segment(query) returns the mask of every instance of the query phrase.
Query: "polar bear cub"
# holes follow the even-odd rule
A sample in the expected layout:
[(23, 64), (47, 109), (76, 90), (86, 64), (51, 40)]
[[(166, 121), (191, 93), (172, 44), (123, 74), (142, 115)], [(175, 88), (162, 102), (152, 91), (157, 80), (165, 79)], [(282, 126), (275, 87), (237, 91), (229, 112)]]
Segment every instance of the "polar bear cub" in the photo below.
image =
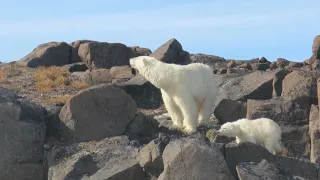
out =
[(131, 58), (130, 63), (131, 67), (139, 71), (139, 73), (143, 76), (155, 86), (160, 89), (165, 106), (173, 122), (172, 129), (183, 129), (184, 132), (190, 134), (196, 131), (197, 126), (204, 125), (208, 122), (213, 108), (218, 90), (215, 82), (214, 81), (212, 69), (207, 65), (200, 63), (194, 63), (186, 65), (169, 64), (160, 61), (153, 57), (147, 56), (138, 56), (140, 57)]
[(222, 125), (220, 129), (218, 130), (218, 134), (230, 137), (236, 137), (236, 141), (238, 144), (241, 142), (247, 141), (264, 146), (269, 152), (275, 154), (281, 151), (281, 143), (280, 145), (281, 137), (281, 129), (279, 125), (271, 119), (265, 118), (260, 118), (253, 120), (243, 118), (238, 120), (234, 122), (228, 122)]

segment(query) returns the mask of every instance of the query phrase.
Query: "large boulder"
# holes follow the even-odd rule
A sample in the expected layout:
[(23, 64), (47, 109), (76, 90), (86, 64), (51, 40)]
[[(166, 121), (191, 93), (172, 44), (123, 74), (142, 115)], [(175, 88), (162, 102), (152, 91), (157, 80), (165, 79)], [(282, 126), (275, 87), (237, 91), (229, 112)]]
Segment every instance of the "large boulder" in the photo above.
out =
[(78, 51), (81, 44), (91, 42), (96, 42), (98, 41), (88, 40), (79, 40), (75, 41), (71, 43), (70, 44), (72, 48), (71, 57), (71, 63), (75, 63), (82, 62), (82, 61), (79, 55), (78, 56)]
[(82, 43), (79, 47), (78, 54), (83, 62), (86, 64), (89, 69), (95, 69), (104, 68), (108, 69), (114, 66), (116, 66), (129, 65), (129, 61), (132, 52), (130, 48), (123, 44), (119, 43), (96, 42), (88, 42), (86, 43)]
[(235, 77), (228, 77), (219, 79), (219, 77), (215, 77), (218, 84), (220, 83), (219, 90), (219, 94), (216, 103), (218, 104), (223, 99), (229, 99), (239, 101), (245, 101), (248, 99), (271, 99), (272, 97), (273, 88), (272, 84), (274, 76), (274, 72), (266, 72), (256, 71), (251, 73), (247, 74), (241, 76), (235, 75)]
[(246, 118), (251, 119), (255, 119), (263, 117), (272, 119), (279, 124), (282, 130), (282, 142), (285, 147), (288, 151), (289, 155), (302, 156), (308, 158), (310, 150), (310, 139), (308, 135), (308, 128), (309, 108), (304, 107), (295, 102), (291, 100), (275, 99), (270, 100), (247, 100), (247, 114)]
[(186, 179), (193, 180), (207, 180), (217, 179), (226, 180), (230, 180), (234, 179), (228, 170), (227, 165), (219, 148), (214, 145), (214, 143), (212, 148), (204, 142), (198, 139), (179, 139), (170, 142), (166, 147), (163, 153), (164, 170), (160, 176), (159, 176), (158, 180), (167, 180), (165, 179), (176, 180)]
[(134, 99), (137, 104), (138, 108), (147, 109), (154, 109), (159, 108), (162, 103), (162, 96), (160, 90), (161, 89), (156, 88), (153, 84), (148, 81), (143, 77), (139, 75), (132, 78), (128, 81), (119, 83), (116, 83), (116, 85), (124, 90)]
[(320, 163), (320, 148), (319, 150), (320, 144), (320, 129), (319, 114), (319, 110), (318, 106), (314, 105), (311, 106), (311, 107), (309, 119), (309, 127), (310, 145), (310, 161), (314, 163)]
[(181, 45), (176, 39), (172, 38), (162, 45), (151, 54), (149, 56), (155, 57), (157, 59), (161, 61), (166, 63), (183, 64), (189, 64), (190, 62), (189, 52), (184, 51)]
[(115, 66), (110, 69), (110, 74), (112, 75), (113, 79), (113, 81), (111, 82), (118, 83), (124, 82), (130, 80), (133, 76), (134, 78), (133, 69), (128, 65), (124, 65), (126, 66)]
[(138, 149), (130, 145), (130, 142), (128, 138), (124, 136), (118, 136), (97, 141), (73, 144), (69, 146), (64, 146), (56, 148), (49, 153), (48, 154), (48, 160), (49, 166), (48, 179), (51, 180), (76, 179), (97, 179), (112, 180), (119, 179), (135, 180), (137, 179), (146, 180), (145, 174), (136, 159), (138, 154)]
[(43, 161), (45, 134), (46, 133), (45, 122), (46, 110), (42, 107), (38, 105), (21, 98), (9, 90), (0, 87), (0, 140), (1, 144), (0, 149), (0, 179), (17, 179), (40, 180), (44, 179), (44, 171), (42, 163)]
[(231, 122), (246, 117), (246, 103), (241, 101), (237, 101), (228, 99), (223, 99), (217, 106), (214, 110), (214, 114), (221, 124), (223, 124), (227, 122)]
[(294, 100), (300, 103), (305, 106), (310, 106), (311, 104), (315, 104), (318, 102), (317, 95), (317, 80), (320, 76), (320, 73), (315, 71), (309, 72), (311, 71), (301, 70), (296, 70), (291, 73), (285, 76), (282, 83), (282, 96), (286, 99)]
[(136, 102), (124, 91), (112, 85), (101, 84), (101, 85), (94, 86), (79, 92), (71, 98), (68, 101), (62, 108), (59, 116), (65, 127), (61, 129), (61, 136), (63, 141), (85, 141), (96, 140), (108, 137), (120, 135), (124, 133), (127, 126), (135, 117), (137, 110)]
[(60, 66), (65, 65), (71, 63), (71, 46), (69, 45), (65, 42), (49, 42), (47, 43), (41, 44), (38, 46), (30, 53), (18, 61), (19, 64), (34, 68), (36, 67), (43, 66)]
[(285, 77), (287, 75), (293, 71), (287, 70), (279, 70), (275, 73), (273, 81), (273, 97), (277, 97), (281, 96), (282, 90), (282, 84), (283, 80)]

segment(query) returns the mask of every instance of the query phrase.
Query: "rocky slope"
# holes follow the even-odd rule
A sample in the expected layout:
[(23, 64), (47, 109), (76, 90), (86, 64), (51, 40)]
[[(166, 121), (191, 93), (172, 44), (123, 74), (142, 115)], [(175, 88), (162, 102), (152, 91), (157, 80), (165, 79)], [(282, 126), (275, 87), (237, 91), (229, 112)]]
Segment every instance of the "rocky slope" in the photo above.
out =
[[(91, 179), (95, 180), (106, 179), (136, 180), (151, 179), (167, 180), (176, 179), (222, 179), (320, 179), (319, 155), (320, 139), (319, 115), (320, 71), (320, 36), (316, 36), (313, 43), (311, 57), (303, 62), (292, 62), (283, 58), (279, 58), (272, 62), (263, 57), (249, 60), (234, 60), (212, 55), (198, 54), (191, 54), (183, 50), (182, 45), (175, 39), (170, 39), (153, 52), (149, 49), (137, 46), (129, 47), (123, 44), (83, 40), (76, 41), (69, 44), (62, 42), (51, 42), (40, 45), (19, 61), (0, 64), (0, 179), (60, 180), (65, 179)], [(169, 129), (172, 121), (167, 116), (162, 101), (160, 91), (129, 67), (129, 58), (142, 55), (149, 55), (167, 63), (186, 64), (197, 62), (205, 63), (212, 67), (215, 78), (219, 85), (219, 95), (208, 127), (198, 129), (196, 133), (189, 136)], [(236, 145), (233, 139), (216, 135), (215, 131), (224, 123), (234, 121), (245, 117), (250, 119), (265, 117), (275, 120), (282, 128), (282, 143), (285, 149), (279, 155), (272, 155), (264, 147), (247, 142)]]

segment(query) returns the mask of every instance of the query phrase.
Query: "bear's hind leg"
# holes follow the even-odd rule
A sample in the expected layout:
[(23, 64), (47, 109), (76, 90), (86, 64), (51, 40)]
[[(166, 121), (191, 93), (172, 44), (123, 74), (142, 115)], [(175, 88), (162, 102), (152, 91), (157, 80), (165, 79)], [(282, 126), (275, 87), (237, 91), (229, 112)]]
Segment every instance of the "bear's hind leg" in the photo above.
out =
[(169, 128), (172, 130), (182, 129), (183, 127), (183, 122), (182, 124), (183, 119), (182, 114), (180, 109), (173, 100), (165, 91), (161, 90), (163, 100), (165, 107), (169, 114), (173, 123), (173, 125)]
[(182, 113), (184, 119), (183, 120), (184, 131), (189, 134), (190, 134), (196, 131), (197, 129), (197, 122), (198, 112), (197, 105), (191, 94), (184, 92), (186, 93), (179, 94), (179, 95), (174, 97), (174, 100), (178, 106), (179, 106)]

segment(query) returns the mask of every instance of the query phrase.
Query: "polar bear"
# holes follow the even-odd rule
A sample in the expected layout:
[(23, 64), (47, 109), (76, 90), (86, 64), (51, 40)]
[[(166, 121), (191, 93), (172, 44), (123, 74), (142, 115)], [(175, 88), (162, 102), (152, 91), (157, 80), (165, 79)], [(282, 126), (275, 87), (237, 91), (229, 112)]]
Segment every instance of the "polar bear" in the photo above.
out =
[(224, 124), (220, 128), (217, 133), (220, 135), (231, 137), (236, 137), (236, 141), (239, 145), (240, 142), (248, 141), (256, 144), (261, 145), (267, 149), (270, 153), (275, 154), (281, 151), (281, 143), (280, 145), (281, 137), (281, 129), (279, 125), (271, 119), (265, 118), (259, 118), (254, 120), (250, 120), (245, 118), (232, 122), (228, 122)]
[(194, 63), (186, 65), (169, 64), (160, 61), (153, 57), (147, 56), (138, 56), (140, 57), (130, 58), (130, 66), (138, 71), (138, 72), (155, 86), (160, 89), (165, 106), (173, 122), (171, 129), (181, 129), (186, 133), (190, 134), (196, 131), (197, 126), (205, 125), (208, 122), (216, 99), (217, 87), (213, 77), (213, 71), (209, 66), (201, 63)]

